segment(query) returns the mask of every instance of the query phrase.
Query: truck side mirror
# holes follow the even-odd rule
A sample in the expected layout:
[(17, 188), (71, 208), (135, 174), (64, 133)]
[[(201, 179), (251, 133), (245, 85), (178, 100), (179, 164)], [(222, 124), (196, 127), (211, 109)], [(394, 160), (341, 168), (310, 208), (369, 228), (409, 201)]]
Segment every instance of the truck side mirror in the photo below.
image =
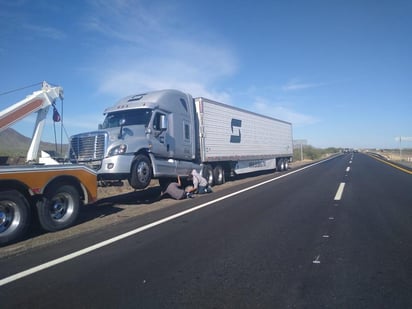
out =
[(160, 130), (163, 131), (167, 130), (168, 124), (168, 120), (166, 115), (160, 115)]
[(119, 120), (120, 130), (118, 137), (120, 139), (122, 138), (123, 134), (123, 127), (126, 123), (126, 120), (123, 118)]

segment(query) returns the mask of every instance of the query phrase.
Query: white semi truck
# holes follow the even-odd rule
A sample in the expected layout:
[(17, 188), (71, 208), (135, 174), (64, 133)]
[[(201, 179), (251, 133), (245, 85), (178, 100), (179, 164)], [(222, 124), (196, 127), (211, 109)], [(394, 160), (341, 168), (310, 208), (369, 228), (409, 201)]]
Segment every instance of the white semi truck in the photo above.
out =
[(152, 179), (156, 177), (160, 181), (178, 175), (186, 175), (193, 169), (201, 170), (211, 185), (224, 183), (226, 176), (264, 170), (285, 170), (292, 159), (293, 148), (292, 141), (292, 123), (279, 120), (213, 101), (202, 97), (194, 98), (189, 94), (175, 90), (162, 90), (129, 96), (122, 99), (116, 104), (104, 110), (105, 118), (97, 131), (74, 135), (70, 139), (70, 160), (74, 163), (86, 163), (97, 171), (99, 182), (117, 182), (127, 179), (133, 188), (140, 189), (147, 187)]

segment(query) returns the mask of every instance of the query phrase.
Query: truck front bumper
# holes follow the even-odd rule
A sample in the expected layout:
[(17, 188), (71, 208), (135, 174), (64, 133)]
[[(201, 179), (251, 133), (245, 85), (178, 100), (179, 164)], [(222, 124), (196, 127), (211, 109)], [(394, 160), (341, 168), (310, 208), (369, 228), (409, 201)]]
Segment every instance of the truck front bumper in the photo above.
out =
[(103, 159), (101, 167), (97, 172), (99, 178), (110, 179), (124, 179), (128, 177), (130, 173), (131, 165), (135, 155), (118, 155)]

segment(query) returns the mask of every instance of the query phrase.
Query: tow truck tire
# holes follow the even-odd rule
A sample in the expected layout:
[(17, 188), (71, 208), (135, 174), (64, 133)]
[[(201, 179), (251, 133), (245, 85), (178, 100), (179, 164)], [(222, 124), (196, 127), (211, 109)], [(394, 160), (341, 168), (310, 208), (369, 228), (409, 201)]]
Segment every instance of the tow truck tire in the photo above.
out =
[(80, 198), (78, 190), (74, 186), (66, 184), (61, 185), (55, 185), (47, 189), (46, 190), (43, 200), (37, 203), (37, 211), (40, 224), (43, 229), (51, 232), (61, 230), (70, 227), (77, 219), (80, 208)]
[(214, 177), (214, 181), (216, 185), (220, 185), (225, 183), (225, 175), (224, 170), (221, 165), (217, 165), (213, 170)]
[(150, 161), (148, 157), (144, 155), (137, 155), (134, 160), (133, 164), (132, 165), (131, 176), (129, 182), (131, 186), (135, 189), (143, 189), (147, 187), (149, 185), (152, 178), (152, 172), (151, 165)]
[(11, 190), (7, 191), (0, 191), (0, 245), (4, 245), (15, 241), (21, 238), (25, 233), (29, 225), (30, 221), (30, 208), (29, 204), (27, 200), (22, 194), (15, 190)]

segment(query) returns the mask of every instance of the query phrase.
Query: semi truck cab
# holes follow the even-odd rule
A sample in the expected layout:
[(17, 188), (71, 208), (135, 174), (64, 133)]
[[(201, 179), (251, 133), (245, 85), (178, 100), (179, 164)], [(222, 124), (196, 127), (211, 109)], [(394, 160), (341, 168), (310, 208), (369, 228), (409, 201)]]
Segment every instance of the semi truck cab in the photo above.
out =
[(98, 131), (79, 134), (72, 137), (70, 143), (70, 161), (90, 164), (98, 173), (99, 180), (107, 182), (128, 179), (131, 186), (137, 189), (145, 188), (149, 183), (152, 177), (170, 177), (187, 172), (192, 169), (200, 166), (194, 162), (196, 155), (195, 122), (193, 99), (191, 95), (175, 90), (163, 90), (125, 97), (116, 104), (104, 111), (105, 118)]

